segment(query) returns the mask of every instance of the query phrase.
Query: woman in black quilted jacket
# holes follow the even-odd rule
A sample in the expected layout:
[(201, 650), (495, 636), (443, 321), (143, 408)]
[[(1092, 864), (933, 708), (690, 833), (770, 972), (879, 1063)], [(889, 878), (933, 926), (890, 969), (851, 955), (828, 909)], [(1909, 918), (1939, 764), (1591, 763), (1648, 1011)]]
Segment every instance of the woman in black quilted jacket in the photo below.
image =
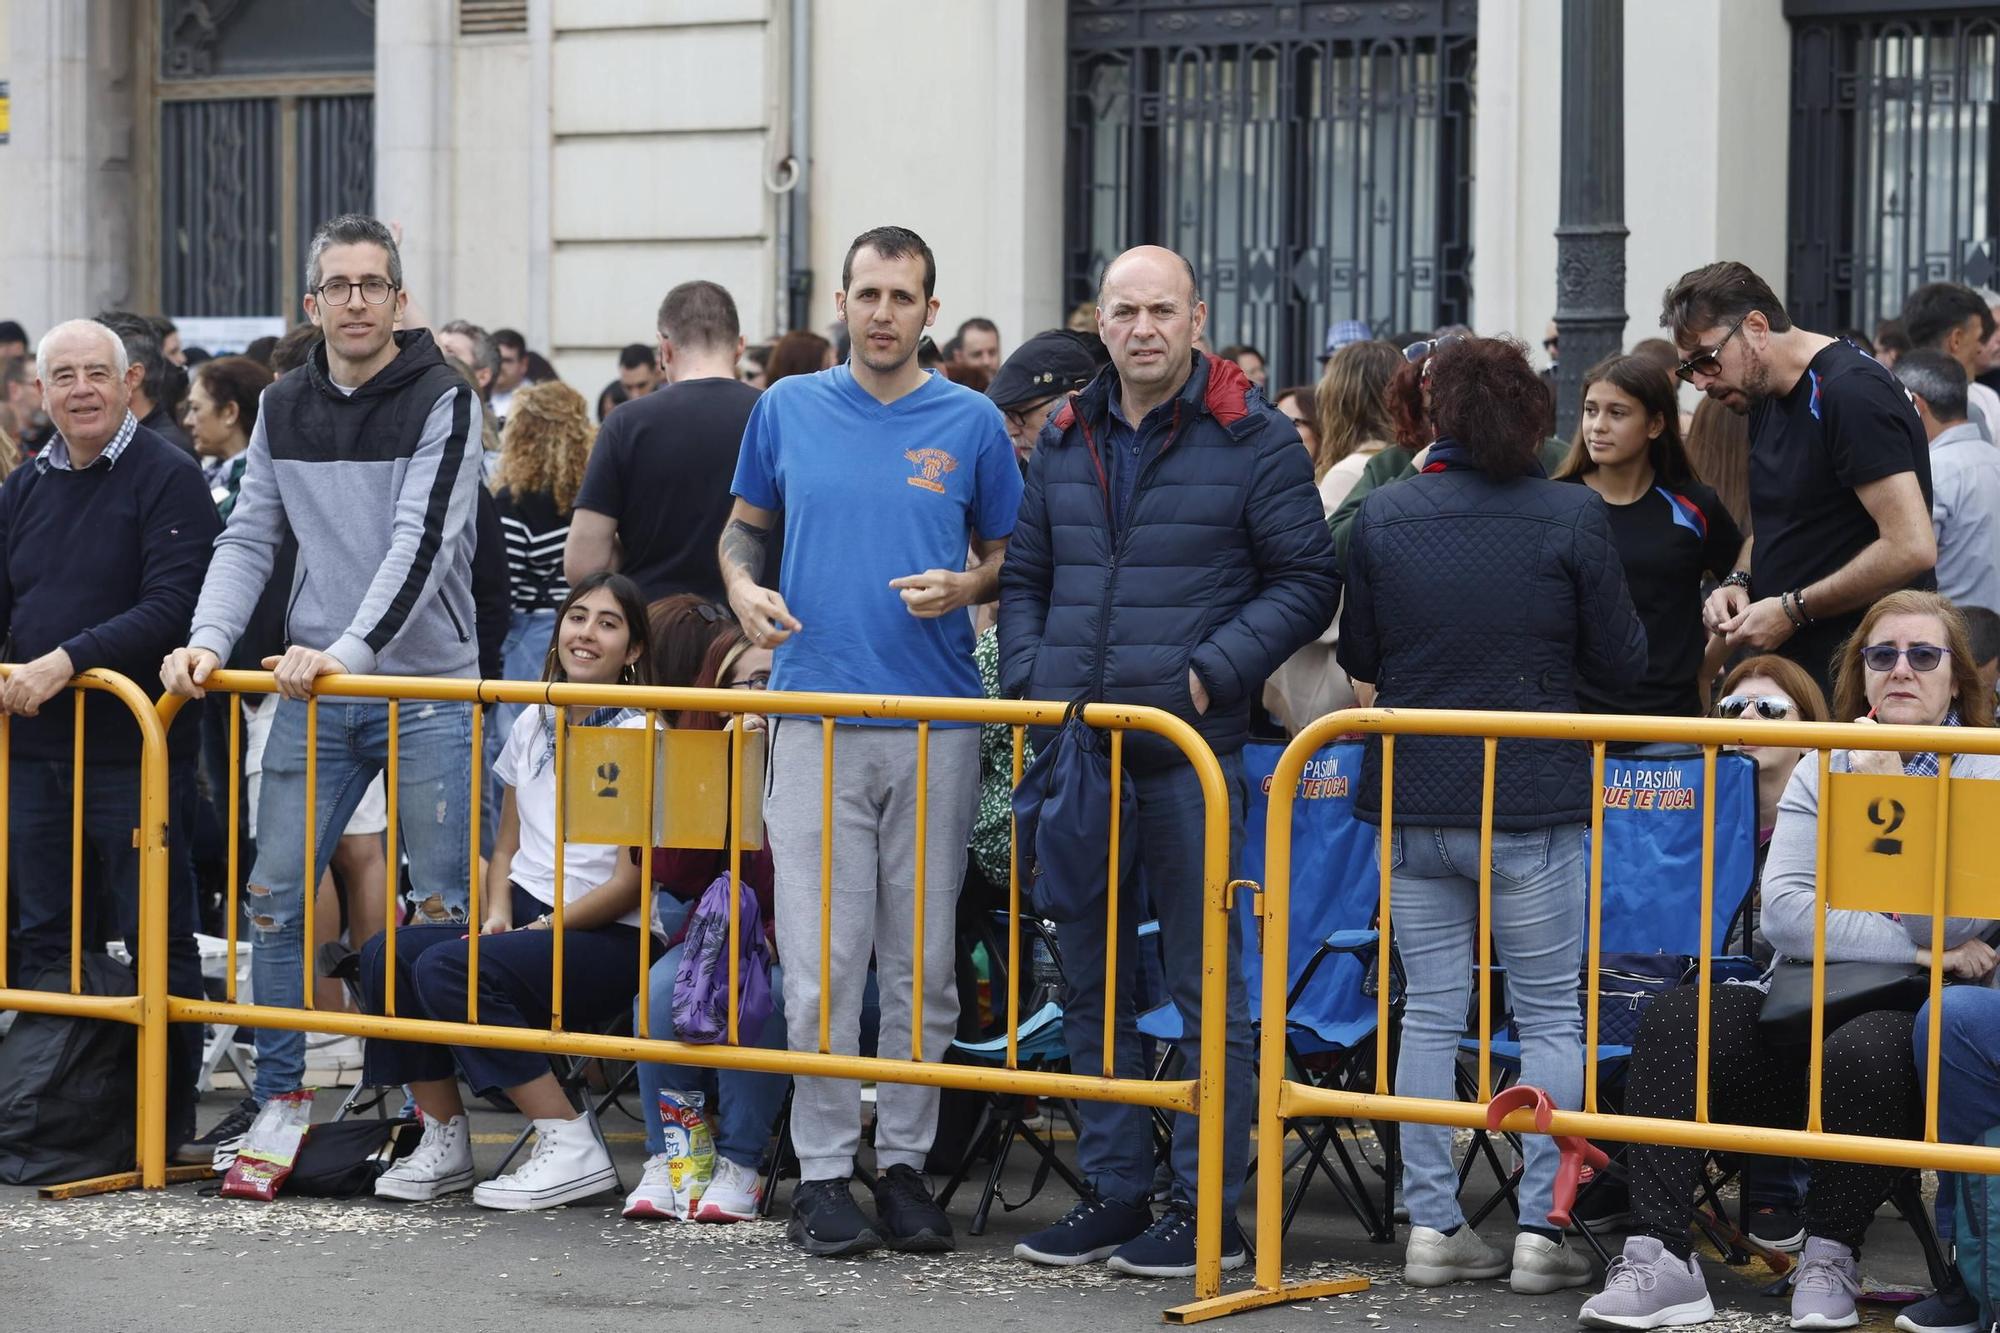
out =
[[(1338, 659), (1356, 683), (1371, 683), (1380, 707), (1577, 713), (1580, 684), (1605, 689), (1647, 668), (1646, 638), (1633, 608), (1603, 502), (1591, 489), (1545, 480), (1536, 453), (1548, 426), (1549, 395), (1517, 342), (1464, 338), (1424, 346), (1435, 441), (1414, 478), (1370, 494), (1356, 517), (1349, 553)], [(1582, 1051), (1577, 986), (1586, 901), (1584, 835), (1590, 804), (1589, 749), (1574, 742), (1509, 741), (1498, 746), (1492, 827), (1492, 930), (1498, 962), (1505, 967), (1524, 1082), (1544, 1088), (1559, 1106), (1576, 1107), (1582, 1092)], [(1411, 737), (1396, 744), (1390, 849), (1392, 931), (1407, 974), (1407, 1002), (1394, 1088), (1399, 1095), (1451, 1099), (1458, 1042), (1465, 1033), (1479, 915), (1483, 748), (1478, 738)], [(1547, 1222), (1558, 1155), (1551, 1139), (1529, 1137), (1519, 1195), (1521, 1227), (1510, 1259), (1464, 1225), (1447, 1127), (1411, 1124), (1402, 1131), (1405, 1200), (1412, 1223), (1404, 1279), (1422, 1287), (1510, 1274), (1514, 1290), (1538, 1294), (1589, 1283), (1592, 1266)], [(1361, 818), (1381, 823), (1379, 743), (1371, 743), (1357, 805)]]

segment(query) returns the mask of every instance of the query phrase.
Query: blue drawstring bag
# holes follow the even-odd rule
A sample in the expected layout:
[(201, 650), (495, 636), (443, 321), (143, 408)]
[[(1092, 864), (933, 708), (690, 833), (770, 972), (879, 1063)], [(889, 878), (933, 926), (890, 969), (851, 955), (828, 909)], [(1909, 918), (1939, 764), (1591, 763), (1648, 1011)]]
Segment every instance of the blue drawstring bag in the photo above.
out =
[[(689, 1043), (710, 1044), (727, 1042), (728, 953), (730, 876), (719, 875), (703, 893), (689, 921), (673, 988), (672, 1009), (676, 1039)], [(740, 883), (738, 926), (739, 931), (738, 998), (739, 1038), (754, 1043), (775, 1010), (771, 986), (771, 956), (756, 895), (748, 883)]]
[[(1109, 736), (1082, 720), (1083, 700), (1071, 703), (1054, 738), (1042, 745), (1013, 794), (1012, 804), (1023, 875), (1032, 909), (1040, 918), (1059, 923), (1076, 922), (1104, 912), (1106, 903), (1111, 796)], [(1133, 869), (1138, 829), (1136, 791), (1129, 771), (1121, 771), (1119, 806), (1121, 879)]]

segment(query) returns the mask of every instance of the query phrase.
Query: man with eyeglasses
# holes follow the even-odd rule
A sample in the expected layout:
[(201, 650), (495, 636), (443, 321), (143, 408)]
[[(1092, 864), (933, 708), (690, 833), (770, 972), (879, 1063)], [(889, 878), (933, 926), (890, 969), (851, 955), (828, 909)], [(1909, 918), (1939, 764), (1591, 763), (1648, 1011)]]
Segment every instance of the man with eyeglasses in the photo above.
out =
[[(350, 213), (321, 224), (310, 244), (303, 312), (322, 331), (303, 368), (267, 389), (250, 442), (239, 498), (216, 545), (185, 647), (174, 649), (160, 668), (168, 691), (195, 699), (244, 631), (288, 529), (299, 549), (286, 620), (287, 652), (270, 660), (280, 696), (264, 756), (256, 860), (243, 900), (254, 938), (253, 979), (260, 1004), (297, 1009), (303, 1000), (302, 919), (312, 908), (305, 891), (307, 706), (318, 678), (332, 673), (472, 677), (479, 673), (472, 580), (480, 409), (472, 388), (447, 365), (429, 330), (393, 331), (407, 299), (397, 245), (388, 228), (374, 218)], [(416, 918), (432, 922), (466, 920), (472, 713), (470, 704), (429, 703), (400, 710), (400, 846), (408, 855)], [(316, 828), (343, 829), (388, 756), (388, 709), (377, 701), (327, 701), (317, 709)], [(232, 1153), (263, 1102), (298, 1087), (304, 1071), (304, 1033), (266, 1028), (257, 1033), (258, 1061), (252, 1094), (190, 1149)], [(335, 838), (314, 837), (313, 885), (323, 875)], [(361, 922), (356, 945), (375, 925)]]
[(1931, 520), (1931, 472), (1924, 432), (1908, 396), (1887, 369), (1850, 343), (1795, 327), (1769, 285), (1739, 261), (1724, 261), (1687, 273), (1665, 293), (1661, 318), (1682, 357), (1677, 375), (1751, 421), (1750, 496), (1754, 533), (1742, 561), (1703, 607), (1704, 626), (1734, 649), (1779, 653), (1799, 663), (1831, 694), (1832, 658), (1870, 604), (1896, 588), (1932, 588), (1937, 551)]
[(1108, 358), (1100, 338), (1068, 330), (1048, 330), (1027, 340), (1005, 361), (985, 394), (1002, 411), (1018, 462), (1025, 468), (1045, 424), (1071, 393), (1088, 383)]

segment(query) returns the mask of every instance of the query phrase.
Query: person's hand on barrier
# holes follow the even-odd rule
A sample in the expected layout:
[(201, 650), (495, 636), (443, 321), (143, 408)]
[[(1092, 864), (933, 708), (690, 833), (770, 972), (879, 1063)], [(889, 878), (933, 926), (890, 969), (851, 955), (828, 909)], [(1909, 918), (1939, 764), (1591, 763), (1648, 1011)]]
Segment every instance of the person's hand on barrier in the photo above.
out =
[[(1900, 775), (1904, 771), (1900, 755), (1896, 751), (1851, 749), (1847, 752), (1850, 773), (1888, 776)], [(1878, 725), (1872, 715), (1854, 719), (1857, 725), (1873, 726)]]
[(801, 623), (793, 616), (781, 595), (774, 590), (740, 580), (729, 592), (730, 605), (747, 637), (757, 647), (774, 648), (802, 629)]
[[(1992, 972), (2000, 957), (1993, 947), (1983, 940), (1974, 938), (1946, 951), (1943, 957), (1943, 969), (1947, 974), (1970, 980), (1982, 979)], [(1918, 948), (1916, 963), (1921, 967), (1929, 967), (1933, 958), (1930, 950)]]
[(1194, 669), (1190, 668), (1188, 672), (1189, 694), (1197, 715), (1205, 715), (1210, 705), (1210, 699), (1204, 683)]
[(274, 673), (279, 692), (285, 697), (303, 701), (311, 696), (313, 683), (321, 676), (329, 674), (344, 674), (348, 668), (328, 653), (294, 644), (282, 657), (267, 657), (262, 660), (262, 667)]
[(65, 651), (58, 648), (14, 669), (0, 688), (0, 712), (27, 717), (37, 716), (40, 706), (65, 687), (75, 674), (71, 660)]
[(1739, 616), (1751, 604), (1748, 589), (1741, 586), (1725, 585), (1716, 587), (1704, 604), (1702, 614), (1704, 627), (1712, 633), (1722, 633), (1725, 625)]
[(973, 581), (964, 573), (934, 567), (918, 574), (904, 576), (890, 581), (889, 586), (897, 590), (910, 614), (918, 618), (931, 619), (962, 609), (971, 604), (969, 593)]
[(199, 699), (205, 697), (205, 683), (220, 663), (216, 654), (207, 649), (177, 648), (164, 659), (160, 675), (162, 685), (169, 693), (186, 698)]
[[(1774, 651), (1793, 635), (1796, 627), (1785, 611), (1779, 598), (1771, 597), (1751, 603), (1735, 616), (1724, 621), (1720, 627), (1731, 649), (1747, 647), (1762, 652)], [(1740, 589), (1723, 589), (1714, 596), (1720, 596), (1722, 592), (1740, 592)]]

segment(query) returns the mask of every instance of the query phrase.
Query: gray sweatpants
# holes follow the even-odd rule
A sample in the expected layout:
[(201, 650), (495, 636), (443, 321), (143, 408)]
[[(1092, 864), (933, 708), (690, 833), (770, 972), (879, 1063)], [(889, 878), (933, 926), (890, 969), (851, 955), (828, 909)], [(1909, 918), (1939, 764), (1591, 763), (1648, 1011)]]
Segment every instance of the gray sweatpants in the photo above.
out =
[[(910, 1059), (914, 929), (917, 734), (913, 726), (836, 726), (833, 787), (829, 1045), (834, 1054), (858, 1053), (862, 1002), (871, 952), (876, 962), (880, 1009), (879, 1055)], [(789, 1047), (799, 1052), (819, 1049), (823, 732), (817, 721), (789, 719), (775, 723), (766, 819), (774, 865), (774, 901)], [(979, 784), (978, 730), (968, 727), (930, 730), (924, 924), (922, 1058), (941, 1060), (954, 1033), (959, 1008), (953, 968), (956, 907)], [(860, 1085), (850, 1080), (795, 1078), (791, 1130), (804, 1181), (850, 1177), (860, 1140)], [(884, 1082), (878, 1085), (875, 1145), (878, 1170), (903, 1163), (921, 1171), (934, 1137), (939, 1094), (936, 1088)]]

